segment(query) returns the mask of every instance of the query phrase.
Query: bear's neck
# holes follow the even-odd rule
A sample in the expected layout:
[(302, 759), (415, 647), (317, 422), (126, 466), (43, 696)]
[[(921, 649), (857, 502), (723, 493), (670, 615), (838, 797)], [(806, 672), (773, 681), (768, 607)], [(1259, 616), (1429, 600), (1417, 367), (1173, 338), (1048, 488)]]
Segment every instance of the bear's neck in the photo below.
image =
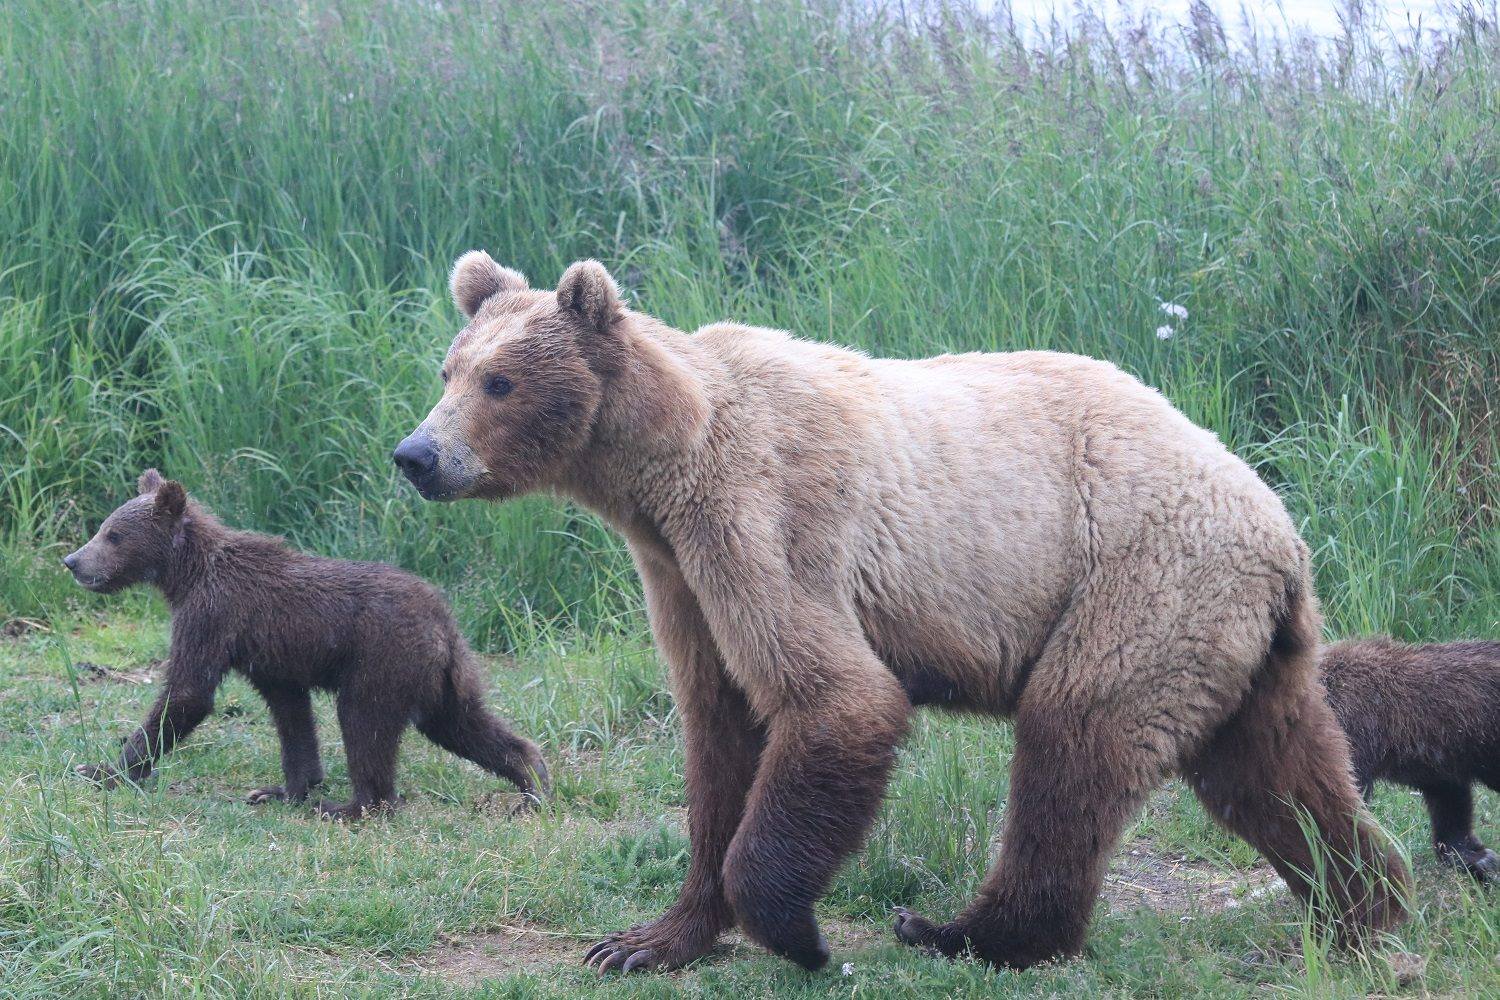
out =
[(170, 606), (177, 606), (200, 588), (211, 575), (214, 553), (219, 546), (226, 529), (207, 513), (190, 507), (187, 515), (183, 518), (171, 543), (172, 548), (165, 570), (154, 582)]
[(630, 339), (622, 365), (609, 375), (590, 441), (556, 488), (604, 516), (629, 535), (628, 526), (644, 518), (655, 523), (664, 512), (654, 510), (653, 497), (664, 467), (670, 466), (685, 470), (702, 444), (718, 403), (712, 361), (690, 336), (646, 316), (628, 314), (624, 335)]

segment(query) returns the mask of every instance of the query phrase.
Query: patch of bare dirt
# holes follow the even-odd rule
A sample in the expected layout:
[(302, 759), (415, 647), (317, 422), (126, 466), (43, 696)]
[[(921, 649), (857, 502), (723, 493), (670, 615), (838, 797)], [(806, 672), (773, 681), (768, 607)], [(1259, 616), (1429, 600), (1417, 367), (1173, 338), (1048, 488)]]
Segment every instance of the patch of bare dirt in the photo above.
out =
[(51, 631), (46, 624), (38, 620), (23, 618), (13, 618), (0, 623), (0, 638), (9, 639), (20, 639), (35, 631), (47, 632)]
[(1285, 884), (1270, 867), (1262, 864), (1248, 870), (1229, 870), (1204, 862), (1188, 860), (1185, 856), (1155, 852), (1147, 842), (1140, 841), (1115, 858), (1105, 880), (1103, 896), (1111, 914), (1125, 913), (1144, 908), (1168, 914), (1212, 914), (1236, 907), (1254, 899), (1285, 892)]
[(522, 921), (515, 921), (492, 931), (475, 934), (442, 937), (433, 949), (418, 958), (415, 964), (424, 971), (465, 986), (477, 985), (485, 980), (512, 974), (544, 971), (567, 965), (579, 963), (593, 937), (551, 930)]

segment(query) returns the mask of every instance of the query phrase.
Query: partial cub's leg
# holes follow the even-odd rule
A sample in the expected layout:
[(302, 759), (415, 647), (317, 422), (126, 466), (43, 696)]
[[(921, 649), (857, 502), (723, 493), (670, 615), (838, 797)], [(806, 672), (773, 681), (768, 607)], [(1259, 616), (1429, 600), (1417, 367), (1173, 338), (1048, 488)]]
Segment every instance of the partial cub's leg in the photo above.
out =
[(384, 694), (383, 688), (376, 682), (368, 682), (362, 677), (357, 676), (346, 681), (337, 698), (338, 714), (353, 791), (351, 801), (340, 804), (323, 800), (318, 803), (318, 812), (328, 818), (357, 820), (366, 810), (392, 808), (398, 804), (394, 786), (394, 775), (401, 736), (408, 722), (409, 707)]
[(79, 765), (75, 772), (108, 787), (113, 787), (122, 776), (139, 783), (151, 774), (158, 759), (187, 737), (213, 709), (216, 691), (227, 669), (227, 664), (218, 649), (202, 646), (188, 638), (175, 635), (161, 690), (143, 722), (124, 742), (116, 765)]
[(895, 928), (899, 940), (952, 957), (967, 951), (997, 966), (1024, 967), (1054, 957), (1075, 954), (1081, 949), (1109, 858), (1122, 831), (1151, 789), (1162, 782), (1171, 765), (1172, 742), (1162, 742), (1149, 717), (1122, 715), (1104, 701), (1057, 701), (1036, 692), (1034, 698), (1024, 695), (1016, 719), (1016, 747), (1000, 855), (975, 900), (954, 921), (939, 926), (903, 908), (897, 911)]
[(1487, 849), (1473, 833), (1473, 801), (1471, 784), (1458, 782), (1434, 782), (1419, 786), (1430, 815), (1435, 853), (1440, 861), (1452, 866), (1462, 868), (1481, 881), (1500, 876), (1500, 862), (1494, 852)]
[(324, 778), (309, 690), (304, 686), (267, 681), (252, 676), (251, 681), (266, 702), (278, 735), (284, 779), (284, 785), (263, 787), (250, 792), (247, 800), (252, 804), (281, 800), (300, 803), (305, 800), (309, 790), (321, 784)]
[(685, 964), (707, 951), (734, 919), (724, 895), (722, 868), (729, 845), (739, 825), (763, 743), (763, 734), (742, 693), (731, 684), (698, 604), (675, 568), (654, 559), (638, 557), (654, 636), (660, 652), (667, 662), (684, 733), (689, 834), (691, 850), (688, 874), (676, 902), (659, 918), (613, 935), (590, 948), (584, 959), (602, 970), (671, 969)]

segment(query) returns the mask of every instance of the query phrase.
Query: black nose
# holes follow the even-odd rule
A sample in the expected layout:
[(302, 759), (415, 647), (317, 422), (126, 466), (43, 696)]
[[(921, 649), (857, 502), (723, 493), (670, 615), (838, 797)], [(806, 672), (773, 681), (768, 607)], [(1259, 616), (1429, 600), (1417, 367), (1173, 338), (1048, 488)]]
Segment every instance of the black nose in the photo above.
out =
[(78, 560), (78, 556), (76, 552), (67, 556), (62, 559), (63, 564), (67, 569), (71, 571), (75, 570)]
[(406, 477), (414, 483), (418, 483), (430, 477), (437, 464), (437, 452), (429, 439), (414, 434), (403, 440), (394, 451), (393, 459)]

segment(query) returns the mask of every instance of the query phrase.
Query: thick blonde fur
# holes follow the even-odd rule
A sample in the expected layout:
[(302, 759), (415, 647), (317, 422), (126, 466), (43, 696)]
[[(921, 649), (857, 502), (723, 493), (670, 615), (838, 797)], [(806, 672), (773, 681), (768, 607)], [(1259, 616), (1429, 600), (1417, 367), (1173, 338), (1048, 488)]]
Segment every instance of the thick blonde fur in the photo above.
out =
[[(765, 329), (718, 323), (688, 335), (619, 305), (609, 275), (595, 263), (573, 266), (558, 292), (508, 291), (483, 304), (448, 354), (445, 397), (410, 440), (431, 451), (432, 467), (413, 481), (433, 498), (489, 497), (550, 488), (595, 508), (626, 537), (645, 586), (652, 625), (673, 677), (686, 731), (693, 866), (681, 899), (661, 920), (602, 942), (589, 956), (603, 968), (678, 965), (702, 952), (731, 921), (771, 949), (812, 967), (827, 959), (810, 907), (872, 820), (913, 703), (1015, 716), (1019, 741), (1003, 853), (980, 898), (954, 923), (938, 927), (904, 911), (897, 921), (901, 939), (952, 954), (967, 948), (998, 964), (1021, 965), (1078, 950), (1111, 846), (1146, 794), (1173, 772), (1187, 775), (1217, 817), (1257, 843), (1295, 884), (1309, 848), (1292, 830), (1288, 803), (1310, 811), (1331, 846), (1404, 877), (1360, 816), (1345, 745), (1318, 693), (1314, 664), (1318, 619), (1305, 547), (1278, 498), (1249, 467), (1155, 392), (1107, 362), (1048, 352), (955, 355), (916, 361), (883, 360)], [(1333, 891), (1344, 923), (1387, 925), (1401, 914), (1388, 892), (1346, 882)], [(493, 399), (477, 388), (502, 371), (515, 390)], [(1213, 746), (1232, 746), (1241, 760), (1216, 759)]]

